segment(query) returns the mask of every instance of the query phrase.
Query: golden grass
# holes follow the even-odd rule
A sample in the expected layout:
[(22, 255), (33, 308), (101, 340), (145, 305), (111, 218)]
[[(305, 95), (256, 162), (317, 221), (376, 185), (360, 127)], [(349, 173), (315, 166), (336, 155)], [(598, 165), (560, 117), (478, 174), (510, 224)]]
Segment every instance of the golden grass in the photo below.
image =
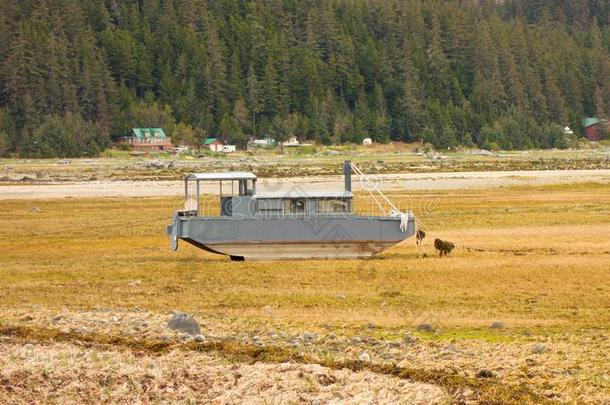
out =
[[(92, 199), (64, 199), (48, 201), (1, 201), (0, 206), (0, 294), (4, 307), (39, 305), (52, 308), (88, 308), (94, 306), (138, 306), (152, 310), (182, 309), (194, 313), (263, 318), (265, 306), (271, 306), (282, 321), (314, 327), (328, 324), (355, 326), (369, 323), (390, 328), (431, 322), (446, 328), (478, 328), (500, 318), (513, 327), (579, 328), (593, 326), (609, 327), (610, 317), (610, 186), (521, 188), (507, 190), (442, 192), (430, 194), (394, 195), (401, 207), (411, 204), (428, 227), (427, 258), (417, 260), (412, 240), (368, 261), (229, 262), (225, 257), (208, 254), (183, 242), (178, 253), (170, 252), (164, 231), (177, 200), (162, 198)], [(435, 258), (431, 245), (434, 237), (451, 240), (459, 247), (450, 258)], [(142, 280), (141, 289), (129, 285), (130, 280)]]

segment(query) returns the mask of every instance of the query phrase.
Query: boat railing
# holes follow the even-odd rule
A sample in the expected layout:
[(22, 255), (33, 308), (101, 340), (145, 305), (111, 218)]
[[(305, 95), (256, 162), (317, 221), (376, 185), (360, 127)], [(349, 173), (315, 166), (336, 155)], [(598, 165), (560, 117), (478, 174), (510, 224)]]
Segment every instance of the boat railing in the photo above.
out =
[[(261, 210), (254, 201), (247, 197), (243, 202), (249, 202), (248, 206), (245, 211), (240, 208), (239, 212), (235, 212), (226, 218), (241, 219), (245, 217), (257, 219), (288, 219), (318, 217), (323, 215), (330, 216), (339, 216), (344, 215), (348, 216), (352, 214), (351, 212), (326, 212), (322, 213), (306, 211), (304, 212), (286, 212), (282, 209), (272, 210)], [(201, 194), (199, 200), (199, 205), (197, 208), (197, 201), (185, 203), (184, 212), (188, 212), (190, 216), (196, 215), (200, 217), (218, 217), (223, 216), (221, 208), (221, 199), (218, 195), (208, 194)], [(240, 205), (239, 196), (233, 196), (232, 202), (235, 206)]]
[[(298, 218), (306, 218), (316, 216), (339, 216), (343, 215), (348, 216), (354, 215), (370, 217), (388, 216), (392, 216), (393, 206), (377, 199), (372, 198), (368, 193), (360, 192), (356, 192), (353, 197), (352, 203), (350, 204), (352, 208), (351, 212), (337, 213), (328, 212), (320, 213), (296, 213), (280, 211), (262, 211), (256, 210), (254, 204), (248, 216), (256, 219), (277, 218), (291, 219)], [(220, 200), (219, 195), (207, 194), (201, 194), (198, 208), (195, 200), (185, 200), (184, 211), (203, 217), (221, 217)], [(408, 202), (398, 198), (397, 202), (403, 204)], [(238, 219), (244, 216), (237, 214), (233, 216)]]
[(217, 217), (221, 215), (220, 199), (218, 195), (206, 194), (201, 194), (199, 198), (199, 207), (197, 207), (198, 216), (205, 217)]
[(183, 212), (188, 213), (197, 212), (197, 195), (198, 191), (195, 182), (185, 182), (185, 194)]

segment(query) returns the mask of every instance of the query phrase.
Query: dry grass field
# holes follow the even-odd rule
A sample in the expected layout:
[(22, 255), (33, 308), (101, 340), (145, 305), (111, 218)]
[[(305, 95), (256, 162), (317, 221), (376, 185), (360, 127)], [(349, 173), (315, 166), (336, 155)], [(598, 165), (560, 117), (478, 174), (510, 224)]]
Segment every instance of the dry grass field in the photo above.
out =
[[(322, 402), (332, 399), (380, 402), (490, 402), (507, 403), (579, 402), (602, 403), (610, 398), (610, 185), (583, 184), (543, 187), (404, 194), (392, 195), (399, 207), (412, 206), (427, 232), (426, 258), (417, 258), (413, 239), (367, 261), (232, 262), (182, 243), (179, 252), (170, 252), (164, 230), (178, 201), (171, 198), (115, 198), (0, 201), (0, 403), (62, 402), (205, 401)], [(192, 313), (201, 324), (205, 342), (195, 342), (166, 328), (172, 309)], [(450, 257), (438, 258), (431, 247), (435, 236), (455, 243), (457, 247)], [(421, 330), (421, 324), (429, 324), (432, 330)]]

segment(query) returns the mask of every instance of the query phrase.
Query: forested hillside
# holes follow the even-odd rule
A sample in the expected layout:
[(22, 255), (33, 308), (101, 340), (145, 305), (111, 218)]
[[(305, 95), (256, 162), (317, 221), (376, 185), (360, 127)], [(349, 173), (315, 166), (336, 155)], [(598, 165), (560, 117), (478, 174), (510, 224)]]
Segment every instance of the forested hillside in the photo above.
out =
[(423, 139), (440, 148), (459, 144), (506, 148), (561, 147), (564, 143), (560, 127), (569, 125), (578, 130), (583, 116), (607, 116), (610, 111), (610, 2), (603, 0), (514, 0), (510, 1), (380, 0), (4, 0), (0, 2), (0, 149), (26, 156), (68, 156), (95, 154), (109, 145), (111, 137), (125, 135), (133, 126), (161, 126), (178, 141), (193, 142), (207, 136), (218, 136), (242, 146), (249, 137), (269, 134), (281, 140), (291, 134), (321, 143), (358, 142), (367, 135), (379, 142)]

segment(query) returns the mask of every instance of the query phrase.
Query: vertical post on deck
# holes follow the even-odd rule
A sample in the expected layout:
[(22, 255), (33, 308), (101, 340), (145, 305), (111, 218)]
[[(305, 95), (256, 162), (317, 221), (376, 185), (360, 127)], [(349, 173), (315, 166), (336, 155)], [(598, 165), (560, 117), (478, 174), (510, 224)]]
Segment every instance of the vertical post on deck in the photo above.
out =
[(199, 216), (200, 206), (200, 187), (199, 180), (196, 180), (196, 216)]
[(351, 182), (351, 162), (347, 160), (344, 163), (344, 170), (345, 190), (346, 192), (350, 192), (352, 191)]
[(188, 210), (188, 176), (185, 176), (184, 181), (185, 193), (184, 197), (185, 199), (184, 206), (184, 210)]

